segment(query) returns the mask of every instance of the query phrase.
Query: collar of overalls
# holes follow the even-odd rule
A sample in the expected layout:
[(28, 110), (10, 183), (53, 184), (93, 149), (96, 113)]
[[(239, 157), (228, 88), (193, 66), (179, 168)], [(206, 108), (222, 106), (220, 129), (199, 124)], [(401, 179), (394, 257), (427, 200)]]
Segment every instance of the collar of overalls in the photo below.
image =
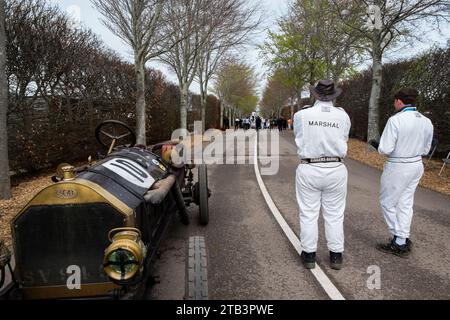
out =
[(405, 105), (405, 107), (398, 111), (400, 112), (397, 113), (408, 112), (413, 111), (417, 111), (417, 108), (412, 105)]
[(325, 101), (317, 100), (314, 105), (314, 107), (319, 106), (328, 106), (333, 107), (334, 105), (332, 101)]

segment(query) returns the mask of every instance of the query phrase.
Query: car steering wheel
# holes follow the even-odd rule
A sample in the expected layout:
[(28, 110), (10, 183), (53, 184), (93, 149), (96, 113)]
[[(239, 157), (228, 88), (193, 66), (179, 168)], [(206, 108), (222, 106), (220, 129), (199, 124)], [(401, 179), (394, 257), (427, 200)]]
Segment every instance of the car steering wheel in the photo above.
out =
[(120, 145), (125, 145), (129, 147), (133, 147), (136, 143), (136, 135), (132, 129), (124, 123), (114, 120), (109, 120), (102, 123), (96, 128), (95, 132), (95, 136), (98, 142), (111, 153), (115, 146)]

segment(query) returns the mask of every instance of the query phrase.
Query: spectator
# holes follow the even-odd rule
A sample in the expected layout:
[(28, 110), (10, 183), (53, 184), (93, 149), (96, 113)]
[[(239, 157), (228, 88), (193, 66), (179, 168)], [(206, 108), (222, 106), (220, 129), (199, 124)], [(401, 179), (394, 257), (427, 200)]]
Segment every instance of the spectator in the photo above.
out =
[(230, 121), (228, 117), (226, 115), (224, 118), (223, 124), (224, 122), (224, 130), (229, 130), (230, 128)]
[(282, 132), (283, 130), (284, 124), (284, 120), (280, 117), (279, 119), (278, 117), (277, 124), (279, 132)]
[(291, 130), (292, 130), (292, 121), (291, 117), (288, 121), (288, 129)]
[(261, 130), (262, 123), (262, 119), (258, 116), (257, 118), (256, 116), (256, 129), (257, 131)]
[(241, 119), (237, 118), (235, 121), (235, 130), (238, 130), (241, 126)]

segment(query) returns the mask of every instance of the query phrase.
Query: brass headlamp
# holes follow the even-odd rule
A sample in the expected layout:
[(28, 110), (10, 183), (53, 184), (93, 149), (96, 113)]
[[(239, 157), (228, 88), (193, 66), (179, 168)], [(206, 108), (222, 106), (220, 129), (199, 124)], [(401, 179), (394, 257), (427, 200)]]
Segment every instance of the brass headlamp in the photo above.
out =
[(63, 173), (63, 180), (66, 181), (73, 181), (75, 178), (75, 167), (69, 165), (61, 168), (61, 169)]
[(145, 247), (141, 239), (141, 233), (138, 229), (132, 228), (118, 228), (110, 231), (108, 237), (112, 244), (105, 250), (104, 261), (104, 272), (113, 280), (119, 282), (124, 282), (132, 280), (137, 275), (141, 272), (145, 255)]

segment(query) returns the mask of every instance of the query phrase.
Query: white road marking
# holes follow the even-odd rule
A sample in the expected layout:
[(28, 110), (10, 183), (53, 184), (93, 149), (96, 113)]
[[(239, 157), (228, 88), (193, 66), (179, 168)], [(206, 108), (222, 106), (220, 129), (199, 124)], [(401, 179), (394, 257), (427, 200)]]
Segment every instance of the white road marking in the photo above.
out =
[[(260, 188), (263, 195), (272, 213), (287, 237), (300, 256), (302, 252), (302, 248), (300, 240), (293, 231), (287, 223), (275, 204), (267, 189), (263, 180), (259, 169), (258, 154), (258, 135), (256, 135), (256, 139), (254, 157), (254, 165), (256, 177)], [(311, 272), (330, 298), (332, 300), (345, 300), (344, 296), (340, 292), (323, 271), (317, 263), (316, 265), (316, 269), (311, 270)]]

